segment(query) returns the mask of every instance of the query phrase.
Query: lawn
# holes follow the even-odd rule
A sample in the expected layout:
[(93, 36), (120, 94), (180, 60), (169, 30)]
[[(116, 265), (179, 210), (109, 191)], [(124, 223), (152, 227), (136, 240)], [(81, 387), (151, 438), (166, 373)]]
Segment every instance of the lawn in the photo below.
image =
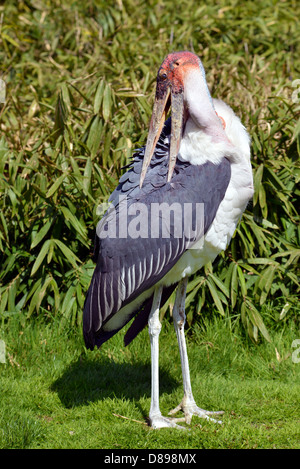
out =
[[(16, 1), (6, 0), (0, 6), (0, 448), (83, 448), (146, 449), (247, 448), (300, 448), (300, 364), (296, 341), (300, 339), (299, 318), (299, 216), (300, 90), (299, 10), (297, 2), (270, 0), (241, 2), (220, 0), (202, 3), (184, 0), (174, 7), (174, 1), (32, 0)], [(102, 205), (116, 186), (135, 149), (145, 144), (152, 110), (157, 70), (166, 54), (178, 50), (191, 50), (202, 58), (211, 94), (227, 102), (239, 116), (250, 134), (255, 193), (226, 252), (191, 278), (186, 298), (187, 326), (192, 381), (196, 401), (200, 407), (225, 411), (222, 426), (193, 419), (189, 432), (179, 432), (174, 429), (151, 430), (146, 424), (150, 403), (150, 356), (148, 332), (144, 330), (129, 347), (123, 348), (123, 330), (96, 352), (85, 350), (81, 331), (83, 302), (95, 267), (91, 257), (93, 240)], [(173, 295), (161, 312), (163, 327), (160, 342), (161, 409), (166, 415), (182, 398), (181, 374), (175, 334), (171, 322)]]
[[(188, 432), (175, 429), (152, 430), (146, 423), (150, 405), (150, 350), (148, 334), (146, 328), (131, 345), (125, 349), (122, 342), (124, 333), (119, 333), (96, 352), (86, 351), (79, 329), (60, 330), (60, 324), (25, 323), (21, 326), (19, 321), (11, 321), (10, 326), (4, 328), (4, 336), (7, 342), (7, 363), (1, 365), (0, 448), (92, 448), (115, 449), (183, 449), (221, 448), (300, 448), (300, 364), (291, 345), (298, 333), (292, 325), (274, 333), (271, 344), (266, 342), (254, 346), (239, 330), (233, 330), (220, 319), (194, 328), (189, 334), (189, 352), (192, 381), (195, 397), (199, 405), (210, 410), (224, 410), (223, 425), (208, 423), (194, 416)], [(162, 412), (166, 414), (179, 403), (182, 397), (180, 361), (173, 327), (165, 320), (160, 339), (160, 400)]]

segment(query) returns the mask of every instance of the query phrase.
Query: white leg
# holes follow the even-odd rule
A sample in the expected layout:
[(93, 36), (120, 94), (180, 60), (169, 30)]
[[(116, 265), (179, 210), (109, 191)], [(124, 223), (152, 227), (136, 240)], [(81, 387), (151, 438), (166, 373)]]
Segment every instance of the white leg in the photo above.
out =
[(159, 406), (159, 337), (161, 326), (159, 319), (159, 310), (162, 291), (162, 287), (160, 286), (155, 289), (152, 307), (149, 317), (148, 323), (151, 347), (151, 403), (149, 417), (151, 427), (155, 428), (170, 427), (185, 428), (176, 425), (175, 421), (183, 421), (186, 419), (175, 419), (162, 416)]
[(184, 411), (186, 423), (190, 423), (193, 415), (195, 415), (214, 422), (221, 423), (221, 421), (217, 421), (208, 417), (208, 415), (222, 414), (224, 411), (215, 412), (207, 411), (200, 408), (196, 405), (192, 392), (190, 377), (189, 367), (186, 343), (184, 329), (186, 319), (185, 312), (185, 301), (188, 278), (184, 278), (180, 282), (178, 286), (173, 312), (173, 319), (179, 347), (181, 361), (183, 381), (184, 396), (180, 404), (176, 408), (169, 412), (169, 415), (175, 414), (180, 410)]

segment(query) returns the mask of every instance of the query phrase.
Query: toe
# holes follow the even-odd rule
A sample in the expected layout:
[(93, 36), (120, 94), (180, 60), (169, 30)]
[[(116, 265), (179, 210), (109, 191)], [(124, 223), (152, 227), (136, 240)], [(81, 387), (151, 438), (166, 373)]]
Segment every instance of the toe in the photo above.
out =
[(171, 418), (165, 417), (161, 415), (156, 415), (149, 419), (150, 420), (150, 424), (153, 429), (165, 428), (165, 427), (181, 429), (182, 430), (186, 430), (186, 428), (182, 426), (177, 424), (176, 422), (185, 422), (185, 418)]
[(169, 412), (169, 416), (175, 414), (180, 411), (180, 410), (184, 412), (185, 418), (185, 422), (188, 424), (192, 423), (191, 422), (192, 416), (195, 415), (199, 417), (212, 422), (215, 423), (221, 424), (223, 422), (210, 417), (208, 416), (211, 416), (220, 415), (224, 413), (224, 411), (209, 411), (199, 408), (194, 401), (187, 402), (182, 401), (178, 406)]

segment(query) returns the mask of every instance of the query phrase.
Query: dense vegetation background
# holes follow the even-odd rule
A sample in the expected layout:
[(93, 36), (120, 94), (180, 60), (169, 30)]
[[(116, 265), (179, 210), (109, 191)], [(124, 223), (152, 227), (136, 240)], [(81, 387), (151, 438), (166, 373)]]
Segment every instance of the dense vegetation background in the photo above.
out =
[[(239, 2), (222, 0), (205, 2), (157, 0), (144, 1), (132, 0), (102, 1), (23, 0), (1, 2), (0, 11), (0, 126), (0, 318), (2, 337), (10, 321), (18, 321), (25, 327), (41, 318), (49, 324), (58, 322), (61, 329), (80, 326), (84, 299), (94, 267), (91, 256), (95, 227), (99, 218), (98, 206), (107, 200), (135, 149), (145, 144), (154, 95), (156, 71), (167, 53), (177, 50), (192, 50), (200, 56), (206, 69), (208, 84), (213, 96), (223, 99), (236, 111), (251, 135), (255, 194), (227, 251), (220, 256), (214, 265), (208, 265), (190, 281), (186, 305), (189, 326), (220, 314), (231, 327), (239, 324), (253, 342), (267, 339), (290, 323), (299, 325), (298, 293), (299, 221), (299, 123), (300, 95), (299, 6), (296, 0), (278, 1), (272, 0)], [(170, 313), (168, 304), (161, 314)]]
[(1, 105), (0, 168), (1, 206), (0, 217), (1, 289), (0, 318), (18, 313), (27, 318), (36, 314), (51, 317), (59, 315), (62, 320), (80, 323), (83, 302), (93, 267), (90, 257), (95, 227), (98, 219), (97, 206), (107, 199), (135, 148), (145, 144), (152, 103), (156, 71), (165, 55), (172, 50), (190, 49), (200, 55), (207, 71), (208, 83), (213, 95), (225, 100), (239, 115), (252, 136), (252, 158), (255, 181), (255, 195), (229, 248), (217, 261), (213, 268), (209, 266), (191, 282), (187, 300), (189, 324), (199, 313), (210, 314), (213, 304), (222, 315), (233, 315), (240, 319), (253, 339), (257, 340), (259, 331), (268, 338), (261, 307), (268, 301), (273, 305), (269, 314), (275, 322), (295, 315), (298, 283), (296, 272), (299, 249), (299, 231), (297, 207), (300, 192), (296, 185), (299, 178), (299, 96), (294, 82), (299, 76), (299, 33), (296, 1), (266, 1), (260, 9), (255, 2), (210, 2), (204, 5), (185, 0), (174, 8), (173, 2), (105, 1), (6, 1), (0, 11), (1, 79), (6, 83), (6, 101)]

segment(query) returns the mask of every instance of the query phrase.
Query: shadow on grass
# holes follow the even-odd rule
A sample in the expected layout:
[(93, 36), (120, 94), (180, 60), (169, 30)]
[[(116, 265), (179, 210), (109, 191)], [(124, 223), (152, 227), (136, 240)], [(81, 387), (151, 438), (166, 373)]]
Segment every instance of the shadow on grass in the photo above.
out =
[[(151, 390), (151, 381), (150, 364), (136, 363), (116, 363), (106, 358), (102, 358), (100, 362), (79, 359), (71, 365), (63, 374), (60, 378), (55, 381), (51, 387), (53, 391), (57, 392), (62, 404), (67, 408), (84, 405), (107, 398), (121, 398), (133, 400), (137, 400), (144, 396), (150, 398)], [(160, 393), (171, 393), (173, 389), (181, 385), (166, 371), (160, 368)]]

